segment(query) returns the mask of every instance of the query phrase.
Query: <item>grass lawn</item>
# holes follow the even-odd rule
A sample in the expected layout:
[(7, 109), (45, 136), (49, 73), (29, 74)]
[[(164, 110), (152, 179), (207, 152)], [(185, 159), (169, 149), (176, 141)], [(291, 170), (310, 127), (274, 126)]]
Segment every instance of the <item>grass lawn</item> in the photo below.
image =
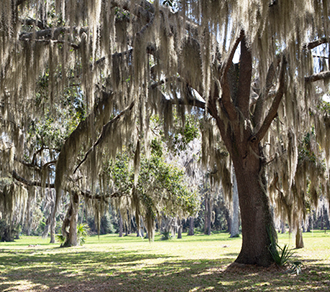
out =
[[(305, 248), (295, 251), (296, 258), (304, 264), (300, 275), (287, 273), (275, 266), (265, 269), (257, 267), (228, 267), (235, 259), (239, 252), (241, 244), (241, 238), (230, 239), (228, 234), (216, 234), (209, 236), (201, 235), (189, 236), (183, 235), (183, 240), (174, 239), (166, 241), (160, 240), (160, 236), (156, 236), (154, 242), (132, 236), (120, 238), (116, 235), (108, 235), (88, 237), (85, 245), (81, 247), (67, 248), (58, 248), (59, 244), (49, 244), (49, 239), (43, 239), (39, 237), (24, 237), (11, 243), (0, 243), (0, 291), (158, 291), (330, 291), (330, 233), (315, 231), (311, 233), (304, 233)], [(289, 244), (292, 248), (295, 242), (289, 235), (279, 235), (279, 245)]]

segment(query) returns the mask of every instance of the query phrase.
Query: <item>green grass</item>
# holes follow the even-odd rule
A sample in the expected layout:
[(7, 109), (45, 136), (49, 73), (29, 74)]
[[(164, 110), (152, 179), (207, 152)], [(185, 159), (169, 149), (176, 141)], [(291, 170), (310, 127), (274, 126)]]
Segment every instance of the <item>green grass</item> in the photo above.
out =
[[(49, 239), (44, 239), (37, 237), (25, 237), (12, 243), (0, 243), (0, 291), (158, 291), (329, 291), (330, 283), (330, 233), (317, 232), (304, 233), (305, 248), (294, 251), (296, 258), (303, 263), (302, 273), (298, 275), (285, 273), (275, 267), (264, 269), (257, 267), (227, 268), (235, 259), (239, 252), (241, 244), (241, 238), (229, 238), (228, 234), (221, 233), (208, 236), (203, 235), (185, 236), (181, 240), (175, 239), (164, 241), (160, 240), (160, 235), (150, 244), (148, 240), (131, 236), (120, 238), (116, 235), (109, 235), (88, 237), (84, 246), (69, 248), (58, 248), (59, 244), (49, 244)], [(279, 236), (279, 243), (282, 246), (287, 243), (291, 248), (295, 241), (288, 234)]]

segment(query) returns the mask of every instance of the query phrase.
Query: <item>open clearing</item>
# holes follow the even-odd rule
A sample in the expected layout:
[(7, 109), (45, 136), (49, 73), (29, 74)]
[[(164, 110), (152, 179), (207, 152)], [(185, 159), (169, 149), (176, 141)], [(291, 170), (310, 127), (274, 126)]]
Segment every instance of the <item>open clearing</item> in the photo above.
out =
[[(210, 236), (200, 235), (191, 236), (183, 235), (183, 239), (161, 240), (159, 235), (155, 237), (155, 241), (149, 244), (148, 240), (130, 236), (119, 238), (118, 234), (88, 237), (85, 246), (73, 248), (58, 248), (59, 244), (49, 244), (49, 239), (43, 239), (39, 237), (24, 237), (11, 243), (0, 243), (0, 291), (158, 291), (330, 291), (330, 233), (315, 231), (311, 233), (304, 233), (305, 248), (295, 251), (295, 258), (304, 264), (300, 275), (288, 273), (284, 270), (273, 266), (267, 269), (256, 267), (228, 267), (235, 259), (240, 249), (241, 243), (241, 238), (230, 238), (227, 233), (215, 234)], [(294, 240), (287, 234), (279, 235), (279, 245), (289, 244), (293, 248)]]

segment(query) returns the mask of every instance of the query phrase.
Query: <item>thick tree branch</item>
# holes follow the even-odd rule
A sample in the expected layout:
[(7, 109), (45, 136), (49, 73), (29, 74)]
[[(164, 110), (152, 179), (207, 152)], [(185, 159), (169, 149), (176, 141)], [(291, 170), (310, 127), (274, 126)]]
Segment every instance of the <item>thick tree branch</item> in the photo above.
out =
[[(43, 187), (40, 181), (30, 181), (20, 176), (16, 171), (12, 171), (12, 175), (14, 179), (28, 186), (34, 186)], [(54, 188), (54, 184), (48, 183), (46, 181), (45, 186), (45, 187), (52, 188)]]
[(316, 82), (314, 81), (324, 80), (330, 78), (330, 71), (327, 71), (323, 72), (311, 75), (307, 77), (305, 77), (305, 82), (307, 83)]
[(246, 119), (249, 115), (250, 92), (251, 88), (252, 65), (252, 58), (251, 53), (246, 43), (246, 37), (244, 37), (241, 42), (241, 54), (240, 61), (239, 80), (237, 98), (238, 98), (237, 103), (238, 108)]
[(25, 2), (27, 2), (27, 0), (16, 0), (15, 4), (16, 2), (16, 6), (18, 6), (24, 3)]
[(22, 26), (23, 25), (36, 26), (40, 29), (42, 30), (47, 29), (49, 29), (49, 27), (45, 25), (42, 21), (30, 18), (26, 18), (28, 19), (21, 19)]
[(253, 136), (252, 136), (250, 140), (256, 143), (259, 143), (263, 137), (264, 137), (270, 126), (272, 122), (277, 115), (278, 108), (284, 94), (285, 86), (285, 80), (286, 64), (287, 64), (285, 56), (283, 56), (282, 59), (282, 63), (280, 75), (279, 80), (279, 87), (274, 99), (271, 107), (262, 125), (257, 133)]
[(16, 161), (27, 167), (31, 168), (35, 168), (33, 169), (40, 171), (41, 169), (41, 167), (35, 163), (34, 164), (34, 160), (33, 159), (31, 163), (29, 163), (24, 161), (20, 159), (15, 156), (14, 159)]
[(324, 38), (321, 38), (315, 41), (309, 43), (304, 46), (304, 48), (308, 49), (309, 50), (310, 50), (317, 47), (318, 46), (323, 45), (321, 44), (325, 44), (329, 42), (329, 38), (322, 37)]
[[(173, 78), (167, 78), (164, 80), (162, 80), (154, 83), (150, 85), (149, 90), (157, 90), (161, 97), (161, 101), (164, 103), (170, 103), (173, 105), (188, 105), (196, 107), (200, 109), (205, 110), (206, 103), (203, 100), (196, 98), (192, 92), (193, 89), (186, 84), (187, 87), (184, 93), (185, 94), (181, 96), (184, 98), (172, 99), (174, 98), (167, 98), (157, 87), (162, 84), (166, 83), (166, 80), (170, 80)], [(178, 81), (181, 82), (185, 82), (179, 77), (172, 77), (174, 78)], [(213, 116), (210, 108), (208, 108), (208, 113), (209, 113)]]
[(234, 105), (231, 100), (231, 95), (229, 82), (228, 77), (228, 73), (229, 69), (232, 64), (233, 57), (238, 46), (241, 41), (242, 41), (244, 37), (244, 33), (245, 32), (241, 31), (240, 35), (236, 40), (227, 60), (224, 64), (222, 68), (220, 73), (221, 78), (220, 82), (222, 87), (222, 96), (221, 101), (227, 113), (230, 120), (232, 121), (236, 119), (237, 115), (237, 113)]
[(46, 29), (29, 33), (23, 33), (19, 36), (19, 40), (23, 41), (38, 40), (56, 40), (60, 37), (65, 33), (71, 33), (71, 32), (78, 35), (79, 34), (84, 33), (82, 32), (88, 33), (89, 29), (88, 27), (57, 27), (59, 28), (51, 29)]
[(79, 168), (86, 160), (89, 154), (94, 150), (96, 146), (102, 142), (106, 137), (109, 129), (112, 125), (113, 124), (119, 120), (124, 114), (132, 110), (133, 106), (134, 108), (135, 101), (134, 101), (122, 111), (114, 118), (109, 121), (108, 123), (103, 126), (102, 131), (99, 137), (92, 147), (87, 151), (82, 161), (78, 164), (73, 173), (77, 173), (76, 172)]
[[(31, 181), (24, 178), (19, 175), (18, 174), (16, 171), (13, 171), (12, 174), (13, 178), (19, 182), (22, 183), (27, 186), (46, 187), (49, 188), (55, 188), (55, 185), (52, 183), (46, 183), (45, 186), (42, 186), (41, 182), (39, 181)], [(92, 194), (88, 191), (84, 191), (80, 190), (79, 193), (86, 198), (94, 200), (98, 200), (100, 201), (109, 198), (119, 197), (123, 195), (119, 192), (115, 192), (102, 195), (90, 195)], [(68, 191), (67, 188), (66, 191)]]

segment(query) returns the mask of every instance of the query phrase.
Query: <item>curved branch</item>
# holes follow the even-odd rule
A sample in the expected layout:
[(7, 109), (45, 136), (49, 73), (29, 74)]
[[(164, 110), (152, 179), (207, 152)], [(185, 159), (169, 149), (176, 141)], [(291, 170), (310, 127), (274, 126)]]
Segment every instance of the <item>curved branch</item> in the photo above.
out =
[(92, 147), (87, 151), (82, 161), (78, 164), (73, 173), (74, 175), (79, 168), (86, 160), (88, 156), (95, 148), (98, 144), (99, 144), (106, 138), (107, 134), (108, 131), (111, 125), (117, 121), (127, 112), (129, 112), (134, 106), (135, 102), (134, 100), (131, 104), (118, 114), (115, 118), (111, 119), (108, 123), (103, 126), (102, 131), (99, 137)]

